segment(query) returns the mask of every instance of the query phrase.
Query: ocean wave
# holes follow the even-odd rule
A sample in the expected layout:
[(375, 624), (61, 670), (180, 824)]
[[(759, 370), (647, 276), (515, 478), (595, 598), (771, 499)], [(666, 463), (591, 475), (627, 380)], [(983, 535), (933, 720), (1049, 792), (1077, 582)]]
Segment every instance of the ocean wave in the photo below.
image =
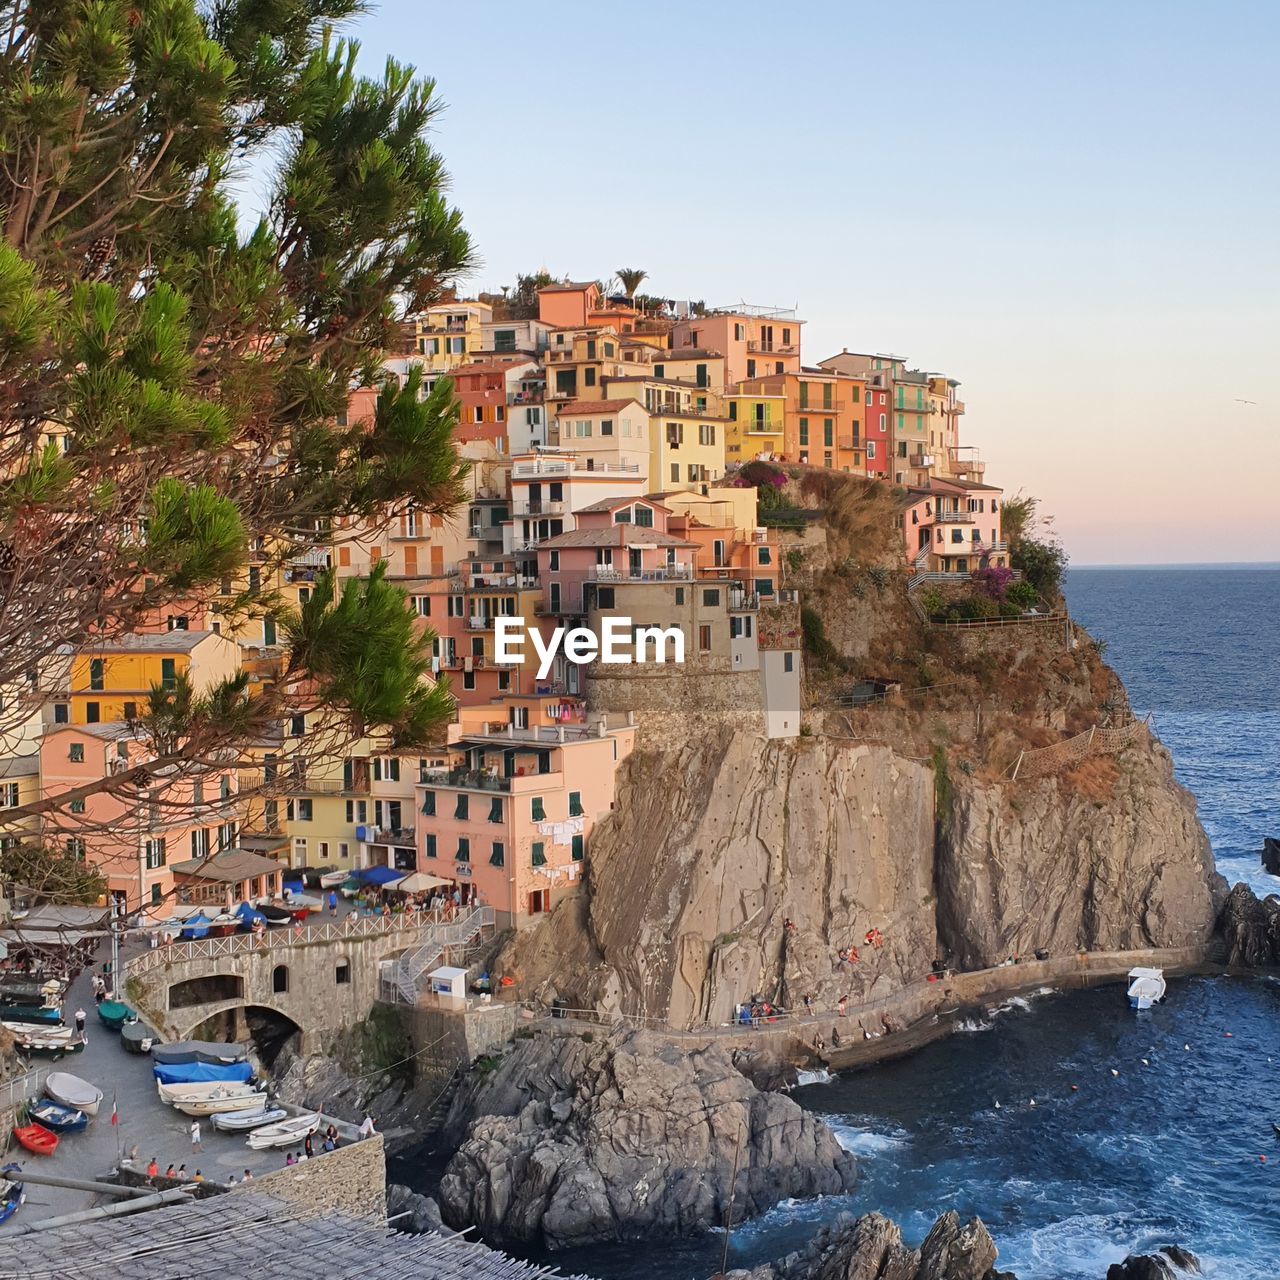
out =
[(904, 1147), (910, 1140), (910, 1136), (905, 1129), (865, 1128), (850, 1122), (849, 1117), (831, 1116), (821, 1117), (844, 1150), (864, 1158), (879, 1156)]
[(955, 1029), (960, 1032), (972, 1033), (990, 1030), (994, 1024), (991, 1020), (980, 1018), (966, 1018), (957, 1023)]
[(797, 1072), (796, 1087), (803, 1087), (820, 1084), (828, 1084), (835, 1078), (830, 1072), (824, 1069), (815, 1070), (801, 1070)]

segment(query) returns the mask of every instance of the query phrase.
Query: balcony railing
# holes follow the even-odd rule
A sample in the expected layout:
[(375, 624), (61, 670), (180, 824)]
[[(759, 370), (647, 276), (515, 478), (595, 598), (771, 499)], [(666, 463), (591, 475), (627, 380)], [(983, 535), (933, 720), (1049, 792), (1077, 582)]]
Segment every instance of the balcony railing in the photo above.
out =
[(273, 776), (268, 776), (262, 769), (239, 772), (239, 789), (241, 793), (260, 789), (271, 795), (343, 794), (367, 795), (369, 790), (369, 776), (363, 773), (353, 777), (349, 786), (345, 778), (303, 778), (285, 769)]
[(935, 459), (934, 455), (926, 453), (918, 453), (911, 456), (909, 460), (910, 464), (913, 468), (932, 468), (935, 464)]
[(935, 515), (935, 521), (939, 523), (973, 523), (974, 513), (968, 511), (946, 510), (938, 510)]
[(648, 402), (646, 405), (647, 411), (656, 416), (687, 417), (723, 417), (719, 410), (709, 405), (700, 405), (692, 403), (682, 404), (667, 402), (658, 403)]
[(688, 581), (692, 579), (692, 565), (677, 564), (638, 570), (620, 569), (609, 566), (597, 566), (585, 575), (586, 580), (610, 583), (620, 583), (659, 581)]
[(844, 450), (861, 451), (862, 445), (860, 438), (856, 437), (850, 438), (840, 438), (837, 442), (838, 448)]
[(790, 356), (798, 354), (799, 346), (795, 343), (778, 343), (759, 340), (747, 340), (747, 350), (752, 353), (773, 354)]
[(539, 501), (517, 502), (513, 504), (512, 513), (515, 516), (563, 515), (568, 507), (564, 501)]
[(420, 776), (420, 783), (430, 786), (442, 786), (462, 789), (507, 792), (511, 790), (512, 779), (500, 776), (488, 770), (461, 769), (450, 769), (428, 770)]
[(467, 618), (467, 630), (482, 631), (493, 629), (494, 625), (494, 617), (486, 615), (478, 615)]
[(590, 460), (543, 458), (533, 462), (520, 462), (513, 465), (512, 474), (515, 479), (551, 475), (563, 476), (577, 474), (637, 474), (640, 470), (639, 463), (596, 462), (592, 465), (587, 465)]
[(729, 591), (728, 606), (731, 611), (751, 611), (758, 610), (760, 606), (760, 597), (758, 593), (741, 591)]
[(799, 403), (796, 409), (797, 414), (815, 415), (830, 414), (842, 412), (845, 406), (845, 401), (838, 399), (834, 399), (829, 402), (825, 401), (818, 403)]
[(745, 420), (744, 426), (747, 434), (757, 434), (780, 435), (784, 432), (781, 420), (769, 419), (762, 420), (756, 419)]
[(377, 828), (376, 837), (366, 841), (366, 843), (384, 845), (407, 846), (412, 847), (415, 843), (415, 829), (412, 825), (408, 827), (388, 828)]

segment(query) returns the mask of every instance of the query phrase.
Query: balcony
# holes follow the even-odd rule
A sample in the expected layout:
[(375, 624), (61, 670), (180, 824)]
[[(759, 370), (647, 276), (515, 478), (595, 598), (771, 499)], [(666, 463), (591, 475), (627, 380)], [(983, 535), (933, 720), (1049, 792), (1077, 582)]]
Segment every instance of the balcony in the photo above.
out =
[(748, 420), (744, 425), (746, 435), (768, 435), (779, 436), (783, 434), (783, 426), (781, 421), (772, 419), (762, 420)]
[(837, 445), (840, 450), (851, 451), (862, 451), (862, 443), (859, 437), (853, 437), (851, 438), (841, 438), (837, 440)]
[(575, 459), (547, 457), (533, 462), (517, 462), (511, 470), (514, 479), (548, 476), (568, 476), (576, 474), (639, 474), (640, 464), (594, 462), (590, 459), (581, 461)]
[(619, 569), (609, 566), (597, 566), (586, 573), (584, 580), (605, 583), (629, 583), (674, 581), (683, 582), (692, 580), (692, 565), (676, 564), (635, 571)]
[(927, 401), (922, 404), (894, 403), (893, 409), (895, 413), (910, 414), (920, 414), (927, 415), (935, 412), (935, 406)]
[(662, 403), (646, 403), (646, 408), (648, 412), (656, 416), (687, 417), (710, 417), (719, 418), (724, 416), (721, 412), (709, 405), (698, 405), (693, 403), (683, 404), (666, 402)]
[(513, 504), (512, 513), (514, 517), (529, 516), (554, 515), (563, 515), (567, 510), (567, 504), (563, 501), (538, 501), (517, 502)]
[(760, 606), (760, 597), (758, 593), (739, 590), (731, 590), (728, 594), (728, 607), (730, 611), (736, 612), (757, 611)]
[(538, 405), (543, 403), (545, 399), (545, 389), (536, 391), (526, 391), (508, 392), (507, 397), (507, 404), (512, 406), (527, 405)]
[(777, 343), (758, 340), (748, 340), (747, 345), (748, 352), (753, 353), (793, 356), (799, 354), (799, 345), (795, 343)]
[(975, 550), (982, 554), (988, 554), (1003, 553), (1008, 551), (1008, 543), (1004, 540), (996, 540), (998, 541), (986, 542), (979, 541), (975, 542)]
[(468, 631), (484, 631), (493, 629), (494, 625), (494, 617), (486, 615), (470, 616), (466, 623)]
[(968, 511), (950, 510), (938, 510), (935, 515), (935, 522), (940, 523), (973, 523), (974, 513)]
[(911, 467), (920, 469), (931, 468), (935, 465), (936, 460), (933, 454), (920, 452), (911, 456), (909, 460)]
[(468, 326), (466, 321), (458, 321), (454, 320), (445, 322), (435, 321), (429, 321), (422, 324), (419, 331), (424, 334), (452, 334), (456, 335), (465, 334)]
[(366, 833), (369, 837), (365, 843), (384, 845), (391, 845), (403, 847), (415, 847), (415, 826), (393, 828), (373, 828)]

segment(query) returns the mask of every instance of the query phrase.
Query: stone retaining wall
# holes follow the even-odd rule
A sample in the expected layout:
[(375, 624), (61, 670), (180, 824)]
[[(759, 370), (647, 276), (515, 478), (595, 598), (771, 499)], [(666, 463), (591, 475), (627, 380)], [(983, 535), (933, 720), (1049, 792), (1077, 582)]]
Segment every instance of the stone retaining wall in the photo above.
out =
[[(284, 1167), (235, 1186), (230, 1193), (266, 1192), (302, 1209), (321, 1212), (337, 1210), (382, 1222), (386, 1216), (386, 1173), (384, 1139), (380, 1133), (370, 1138), (343, 1145), (333, 1152), (324, 1152), (291, 1167)], [(323, 1259), (314, 1259), (316, 1263), (323, 1269)]]

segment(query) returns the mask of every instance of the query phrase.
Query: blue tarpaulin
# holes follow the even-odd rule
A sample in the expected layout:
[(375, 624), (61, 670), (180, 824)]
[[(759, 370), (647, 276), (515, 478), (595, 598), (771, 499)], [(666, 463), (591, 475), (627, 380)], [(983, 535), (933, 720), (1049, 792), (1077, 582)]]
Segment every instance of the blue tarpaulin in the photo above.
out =
[(184, 1064), (157, 1065), (152, 1068), (156, 1080), (163, 1084), (207, 1082), (247, 1082), (253, 1077), (253, 1070), (249, 1062), (241, 1062), (222, 1064), (193, 1062)]
[(198, 912), (186, 920), (179, 936), (183, 940), (194, 940), (207, 937), (208, 933), (209, 918)]
[(369, 885), (384, 885), (390, 882), (403, 878), (404, 873), (385, 866), (380, 866), (361, 869), (354, 872), (351, 878), (361, 883)]
[(239, 916), (245, 929), (250, 929), (260, 919), (265, 925), (267, 919), (249, 903), (240, 903), (233, 914)]

